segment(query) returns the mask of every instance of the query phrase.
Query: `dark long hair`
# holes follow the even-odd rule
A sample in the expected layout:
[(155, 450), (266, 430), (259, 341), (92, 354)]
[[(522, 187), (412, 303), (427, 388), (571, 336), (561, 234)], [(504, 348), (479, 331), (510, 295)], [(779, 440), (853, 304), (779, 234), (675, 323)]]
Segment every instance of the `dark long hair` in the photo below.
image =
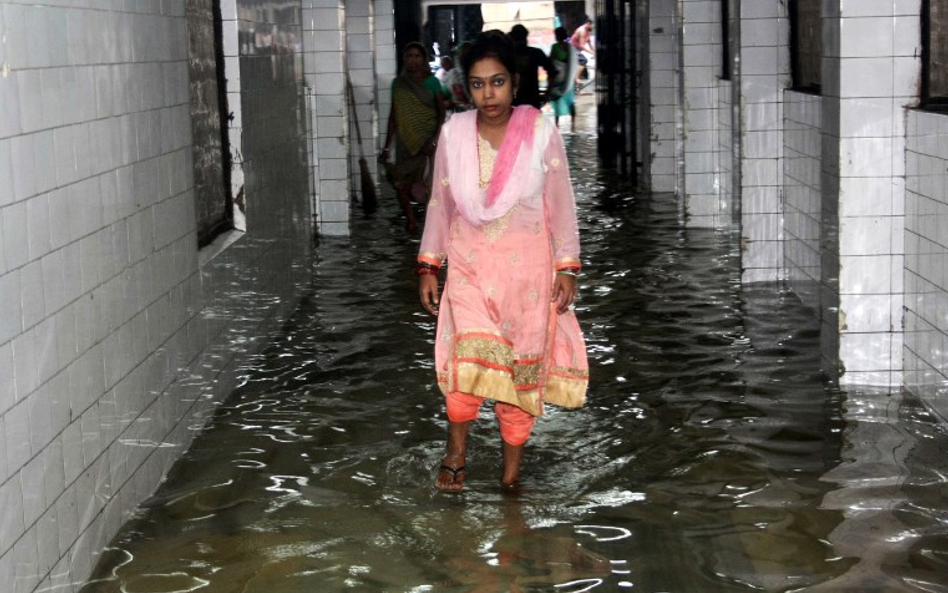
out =
[(465, 52), (461, 57), (461, 67), (466, 77), (475, 63), (486, 58), (493, 58), (499, 61), (508, 71), (512, 76), (517, 73), (516, 62), (513, 43), (508, 35), (497, 29), (479, 33)]

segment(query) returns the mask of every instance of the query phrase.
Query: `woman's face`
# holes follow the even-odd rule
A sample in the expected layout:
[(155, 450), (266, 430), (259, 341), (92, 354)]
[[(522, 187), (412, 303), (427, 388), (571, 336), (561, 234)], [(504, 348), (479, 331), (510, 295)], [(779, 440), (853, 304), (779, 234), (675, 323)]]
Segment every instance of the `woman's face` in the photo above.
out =
[(512, 103), (516, 82), (515, 78), (501, 62), (491, 57), (486, 57), (474, 63), (468, 75), (469, 92), (473, 101), (481, 116), (489, 120), (494, 119), (502, 119), (508, 116)]
[(426, 62), (424, 55), (418, 48), (412, 47), (406, 50), (403, 55), (403, 61), (405, 70), (411, 73), (419, 72)]

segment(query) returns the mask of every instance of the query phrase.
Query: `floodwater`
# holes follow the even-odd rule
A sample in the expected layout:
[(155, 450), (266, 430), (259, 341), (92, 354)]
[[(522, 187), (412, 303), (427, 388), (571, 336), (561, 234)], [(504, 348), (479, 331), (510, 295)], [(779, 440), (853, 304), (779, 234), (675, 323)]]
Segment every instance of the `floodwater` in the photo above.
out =
[(844, 393), (825, 381), (819, 370), (819, 336), (815, 315), (775, 285), (741, 287), (736, 241), (727, 233), (683, 229), (673, 198), (634, 194), (596, 170), (594, 137), (584, 129), (566, 136), (577, 190), (586, 268), (577, 310), (588, 340), (592, 378), (588, 404), (583, 410), (549, 409), (528, 445), (519, 497), (501, 494), (499, 436), (490, 411), (472, 428), (466, 488), (460, 495), (439, 494), (432, 485), (446, 439), (442, 400), (434, 385), (432, 362), (434, 322), (419, 306), (411, 268), (418, 241), (406, 239), (394, 200), (389, 199), (374, 220), (358, 220), (351, 241), (321, 241), (313, 268), (313, 286), (282, 334), (244, 369), (242, 382), (158, 491), (114, 540), (81, 593), (537, 592), (613, 591), (687, 593), (786, 591), (874, 593), (948, 590), (948, 435), (917, 402), (902, 394)]

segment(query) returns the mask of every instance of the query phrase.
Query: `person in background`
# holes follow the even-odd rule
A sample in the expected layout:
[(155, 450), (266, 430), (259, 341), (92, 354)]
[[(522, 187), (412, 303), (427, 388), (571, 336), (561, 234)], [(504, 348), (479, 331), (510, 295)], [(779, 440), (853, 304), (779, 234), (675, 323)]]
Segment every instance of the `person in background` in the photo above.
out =
[(464, 55), (470, 46), (470, 42), (463, 42), (458, 46), (457, 53), (458, 58), (457, 62), (444, 79), (443, 84), (448, 94), (447, 99), (447, 105), (451, 112), (457, 112), (466, 111), (472, 108), (467, 90), (467, 84), (463, 70), (460, 65), (464, 59)]
[(553, 66), (548, 57), (542, 50), (529, 46), (527, 42), (529, 30), (521, 24), (513, 25), (509, 35), (514, 45), (514, 51), (516, 63), (516, 73), (519, 77), (518, 91), (513, 100), (513, 105), (530, 105), (539, 109), (545, 101), (545, 97), (541, 93), (539, 86), (539, 68), (543, 68), (549, 80), (554, 74)]
[(449, 55), (445, 55), (441, 57), (440, 63), (440, 67), (435, 76), (442, 85), (442, 87), (449, 73), (454, 67), (454, 59)]
[(592, 42), (592, 37), (593, 25), (592, 20), (587, 17), (584, 23), (578, 27), (570, 38), (570, 44), (576, 49), (579, 68), (577, 72), (576, 83), (578, 89), (582, 90), (582, 80), (588, 79), (588, 68), (587, 70), (588, 59), (584, 52), (588, 52), (590, 56), (596, 55)]
[(418, 226), (411, 201), (413, 197), (426, 204), (430, 193), (430, 180), (431, 162), (437, 146), (437, 139), (445, 117), (444, 96), (440, 82), (431, 74), (426, 49), (419, 42), (410, 42), (403, 49), (403, 71), (391, 82), (392, 106), (388, 122), (386, 142), (378, 161), (383, 164), (388, 163), (392, 142), (396, 140), (396, 156), (394, 166), (394, 181), (399, 201), (406, 218), (406, 228), (411, 233), (417, 232)]
[(554, 32), (557, 42), (551, 47), (550, 60), (555, 70), (555, 74), (550, 83), (548, 93), (553, 110), (556, 124), (558, 125), (560, 116), (570, 115), (571, 119), (571, 128), (575, 130), (576, 109), (575, 104), (575, 82), (577, 66), (577, 53), (573, 47), (568, 41), (568, 31), (563, 27), (557, 27)]
[[(508, 37), (498, 30), (479, 34), (462, 62), (475, 110), (453, 115), (443, 128), (435, 160), (433, 192), (429, 205), (415, 271), (419, 278), (419, 296), (423, 307), (438, 318), (435, 345), (436, 382), (446, 399), (448, 434), (445, 454), (436, 475), (435, 486), (444, 492), (458, 492), (464, 487), (468, 431), (485, 400), (491, 400), (499, 422), (503, 464), (501, 482), (504, 491), (516, 491), (524, 449), (535, 422), (546, 404), (578, 408), (584, 403), (588, 380), (588, 366), (584, 339), (572, 307), (577, 291), (577, 278), (580, 268), (580, 246), (574, 196), (563, 141), (556, 126), (531, 105), (513, 106), (517, 85), (515, 51)], [(448, 261), (444, 292), (439, 294), (439, 273)]]

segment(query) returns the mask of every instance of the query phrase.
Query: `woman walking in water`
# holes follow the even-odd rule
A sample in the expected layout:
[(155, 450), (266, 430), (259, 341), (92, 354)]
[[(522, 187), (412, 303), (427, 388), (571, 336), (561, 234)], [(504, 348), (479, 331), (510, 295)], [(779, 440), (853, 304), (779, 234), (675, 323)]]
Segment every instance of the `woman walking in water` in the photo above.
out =
[(394, 183), (399, 201), (406, 218), (406, 229), (414, 234), (418, 228), (414, 210), (411, 203), (413, 196), (424, 203), (428, 200), (430, 189), (430, 163), (435, 152), (439, 133), (445, 118), (445, 104), (440, 82), (431, 74), (426, 49), (419, 42), (410, 42), (403, 49), (403, 71), (393, 81), (391, 89), (392, 103), (388, 124), (385, 146), (378, 159), (383, 164), (388, 162), (392, 142), (396, 139), (396, 158), (394, 168)]
[[(446, 452), (437, 473), (436, 486), (443, 491), (458, 492), (464, 487), (468, 431), (484, 400), (492, 400), (500, 426), (503, 458), (502, 487), (516, 488), (525, 444), (545, 403), (578, 408), (584, 403), (588, 379), (588, 367), (583, 336), (571, 306), (576, 296), (580, 249), (573, 193), (563, 144), (558, 130), (534, 106), (512, 106), (517, 87), (513, 47), (508, 37), (497, 30), (478, 35), (462, 63), (475, 110), (454, 115), (443, 128), (435, 161), (433, 189), (417, 263), (420, 298), (425, 309), (438, 317), (435, 358), (438, 384), (446, 399), (448, 434)], [(439, 296), (438, 275), (444, 263), (448, 262), (444, 294)]]
[(569, 115), (571, 119), (571, 127), (574, 132), (576, 115), (575, 104), (575, 81), (577, 66), (577, 53), (568, 40), (568, 33), (564, 27), (557, 27), (554, 32), (557, 42), (551, 47), (550, 58), (556, 73), (550, 84), (549, 96), (557, 126), (561, 116)]

